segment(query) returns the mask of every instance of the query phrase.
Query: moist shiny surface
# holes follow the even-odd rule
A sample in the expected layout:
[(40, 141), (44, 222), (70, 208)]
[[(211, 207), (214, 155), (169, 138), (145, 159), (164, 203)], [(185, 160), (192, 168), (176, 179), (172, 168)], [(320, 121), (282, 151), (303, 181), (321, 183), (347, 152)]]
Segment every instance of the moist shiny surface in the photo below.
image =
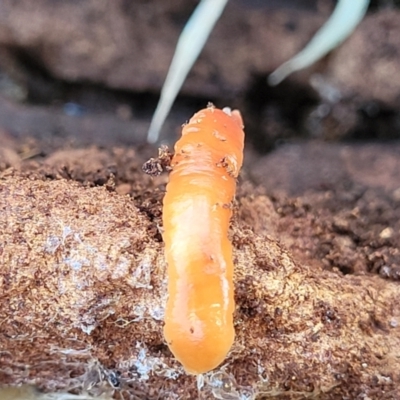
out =
[(234, 308), (232, 247), (227, 235), (232, 211), (232, 202), (236, 187), (236, 179), (243, 160), (243, 146), (244, 136), (240, 114), (236, 111), (229, 115), (223, 111), (213, 108), (208, 108), (197, 113), (183, 129), (182, 136), (175, 146), (175, 154), (171, 162), (172, 170), (164, 200), (163, 215), (165, 251), (168, 267), (168, 291), (169, 297), (166, 308), (164, 334), (172, 353), (183, 365), (187, 372), (196, 374), (206, 372), (218, 366), (225, 358), (234, 340), (233, 315)]

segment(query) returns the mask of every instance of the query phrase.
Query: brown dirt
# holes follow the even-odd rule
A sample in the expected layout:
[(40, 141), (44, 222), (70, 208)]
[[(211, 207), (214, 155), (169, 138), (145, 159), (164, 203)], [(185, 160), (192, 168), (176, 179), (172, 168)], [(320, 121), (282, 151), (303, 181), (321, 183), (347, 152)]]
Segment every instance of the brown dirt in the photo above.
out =
[[(196, 6), (196, 1), (171, 0), (167, 2), (158, 0), (138, 1), (132, 4), (123, 0), (101, 3), (95, 0), (87, 0), (84, 4), (73, 1), (53, 2), (46, 0), (36, 0), (35, 4), (25, 0), (16, 3), (9, 0), (3, 0), (0, 10), (0, 48), (4, 49), (0, 63), (23, 88), (26, 93), (36, 83), (29, 79), (27, 68), (30, 64), (43, 69), (55, 78), (75, 82), (89, 81), (111, 87), (138, 92), (149, 91), (158, 91), (164, 80), (180, 32)], [(230, 3), (216, 27), (199, 60), (185, 85), (184, 92), (209, 97), (225, 91), (236, 93), (245, 87), (250, 65), (256, 72), (271, 70), (301, 47), (323, 22), (331, 10), (329, 6), (317, 13), (315, 5), (310, 5), (308, 0), (299, 2), (295, 9), (288, 7), (282, 10), (269, 4), (261, 5), (256, 2), (235, 0)], [(230, 62), (226, 64), (226, 54), (230, 54)]]
[[(38, 140), (14, 141), (9, 135), (0, 160), (2, 171), (0, 182), (1, 268), (1, 356), (0, 381), (9, 384), (32, 383), (47, 391), (90, 388), (92, 394), (107, 393), (128, 398), (173, 398), (171, 393), (177, 393), (183, 398), (210, 398), (223, 391), (233, 399), (248, 393), (283, 399), (312, 397), (325, 399), (352, 398), (365, 395), (371, 398), (398, 398), (400, 333), (399, 292), (399, 201), (397, 174), (392, 177), (398, 189), (373, 188), (373, 182), (335, 181), (329, 187), (314, 189), (296, 186), (297, 196), (290, 195), (289, 184), (294, 177), (268, 188), (255, 187), (248, 178), (253, 172), (274, 173), (249, 153), (241, 180), (231, 235), (235, 250), (236, 340), (225, 367), (207, 376), (198, 395), (196, 379), (185, 375), (168, 350), (162, 336), (162, 310), (166, 294), (161, 234), (161, 204), (167, 175), (151, 178), (141, 172), (142, 162), (155, 150), (115, 147), (56, 148), (44, 155), (45, 142)], [(282, 169), (288, 177), (293, 169), (289, 158), (280, 156)], [(217, 387), (222, 379), (223, 389)]]
[[(165, 126), (164, 132), (172, 132), (189, 115), (211, 100), (217, 104), (229, 104), (244, 111), (247, 122), (247, 132), (259, 150), (271, 149), (276, 143), (295, 137), (319, 137), (331, 140), (343, 138), (399, 138), (400, 42), (399, 28), (400, 12), (393, 6), (387, 9), (383, 6), (393, 2), (375, 1), (381, 5), (371, 9), (354, 34), (341, 47), (315, 65), (294, 74), (286, 81), (273, 89), (265, 82), (269, 73), (300, 50), (329, 16), (335, 2), (311, 0), (260, 1), (256, 0), (231, 0), (182, 88), (179, 99)], [(179, 34), (198, 1), (164, 0), (138, 1), (132, 4), (124, 0), (103, 3), (93, 0), (84, 2), (36, 0), (34, 6), (30, 0), (13, 1), (3, 0), (0, 6), (0, 94), (15, 101), (51, 106), (51, 113), (36, 109), (37, 115), (26, 115), (33, 130), (44, 125), (49, 134), (61, 136), (76, 129), (77, 124), (62, 111), (66, 104), (75, 103), (86, 122), (85, 130), (89, 136), (95, 132), (104, 138), (109, 130), (125, 138), (135, 137), (138, 142), (145, 134), (170, 62)], [(0, 124), (18, 132), (22, 130), (21, 121), (13, 122), (14, 107), (9, 107), (0, 114)], [(117, 113), (115, 120), (104, 118), (103, 111)], [(130, 130), (129, 118), (136, 120), (134, 132)], [(96, 124), (91, 113), (104, 122)], [(38, 124), (39, 114), (43, 120)]]
[(197, 2), (170, 1), (109, 2), (87, 1), (5, 1), (0, 4), (0, 385), (13, 385), (6, 391), (0, 387), (0, 400), (47, 400), (32, 385), (47, 393), (59, 390), (118, 399), (242, 399), (265, 398), (288, 399), (400, 399), (400, 165), (399, 120), (399, 10), (384, 10), (377, 1), (353, 36), (330, 56), (275, 88), (267, 87), (266, 75), (301, 48), (326, 18), (335, 2), (308, 0), (263, 1), (231, 0), (186, 83), (163, 130), (165, 142), (174, 143), (182, 123), (197, 109), (211, 100), (219, 106), (238, 106), (243, 111), (247, 137), (245, 165), (240, 176), (231, 233), (235, 257), (236, 341), (223, 367), (199, 379), (186, 375), (169, 351), (162, 336), (163, 314), (166, 293), (161, 214), (167, 174), (156, 175), (163, 162), (147, 164), (154, 177), (142, 173), (142, 163), (157, 155), (157, 149), (143, 145), (148, 127), (178, 34)]
[(261, 158), (251, 170), (251, 174), (256, 181), (266, 187), (271, 196), (275, 209), (279, 215), (279, 221), (275, 224), (279, 236), (292, 251), (303, 258), (306, 254), (306, 261), (318, 260), (326, 269), (338, 269), (343, 273), (376, 273), (387, 279), (400, 280), (399, 258), (400, 176), (400, 146), (397, 142), (389, 145), (381, 144), (354, 144), (350, 145), (314, 143), (307, 144), (285, 146), (266, 157)]

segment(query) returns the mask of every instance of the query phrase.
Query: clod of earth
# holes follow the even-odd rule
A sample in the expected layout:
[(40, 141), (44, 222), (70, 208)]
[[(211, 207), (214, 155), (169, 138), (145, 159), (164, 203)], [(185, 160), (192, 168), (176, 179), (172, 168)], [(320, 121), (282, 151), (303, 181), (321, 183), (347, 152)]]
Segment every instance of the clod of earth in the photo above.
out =
[[(323, 270), (320, 264), (299, 263), (277, 240), (271, 227), (258, 227), (257, 234), (240, 220), (253, 213), (251, 219), (261, 221), (269, 200), (263, 195), (241, 195), (231, 232), (234, 249), (236, 310), (234, 315), (236, 338), (234, 345), (222, 368), (206, 375), (200, 385), (193, 377), (187, 375), (169, 351), (162, 334), (164, 305), (166, 300), (165, 263), (162, 243), (154, 223), (159, 220), (156, 211), (160, 203), (151, 204), (152, 210), (137, 207), (128, 196), (118, 194), (107, 187), (92, 187), (66, 180), (47, 180), (31, 174), (8, 170), (2, 173), (0, 180), (0, 322), (0, 381), (5, 384), (32, 383), (47, 391), (66, 390), (113, 393), (116, 398), (122, 393), (150, 398), (172, 398), (170, 393), (178, 393), (181, 398), (196, 398), (198, 389), (207, 398), (223, 393), (238, 396), (249, 393), (254, 397), (273, 396), (281, 398), (315, 396), (323, 393), (326, 400), (348, 395), (352, 398), (361, 393), (389, 393), (394, 397), (399, 396), (400, 346), (399, 284), (373, 276), (358, 276)], [(278, 216), (271, 215), (270, 222), (278, 221)]]

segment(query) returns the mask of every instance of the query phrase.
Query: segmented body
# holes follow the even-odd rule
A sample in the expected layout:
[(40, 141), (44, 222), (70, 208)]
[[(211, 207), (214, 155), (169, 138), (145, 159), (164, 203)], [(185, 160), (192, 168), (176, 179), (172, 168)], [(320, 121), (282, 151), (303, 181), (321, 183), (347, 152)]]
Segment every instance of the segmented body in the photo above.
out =
[(169, 297), (166, 307), (164, 334), (171, 351), (189, 373), (197, 374), (206, 372), (216, 367), (224, 360), (234, 341), (233, 313), (234, 307), (232, 246), (228, 238), (228, 232), (232, 209), (232, 202), (236, 188), (236, 180), (242, 164), (244, 139), (243, 123), (239, 112), (209, 107), (195, 114), (183, 129), (182, 136), (175, 146), (175, 154), (171, 163), (172, 170), (163, 204), (163, 216), (165, 251), (168, 268), (168, 293)]

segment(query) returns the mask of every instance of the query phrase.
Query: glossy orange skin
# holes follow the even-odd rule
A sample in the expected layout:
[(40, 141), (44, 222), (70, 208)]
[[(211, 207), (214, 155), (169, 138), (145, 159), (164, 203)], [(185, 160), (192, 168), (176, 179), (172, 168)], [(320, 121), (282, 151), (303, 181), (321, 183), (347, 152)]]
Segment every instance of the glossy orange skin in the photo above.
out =
[(233, 313), (234, 309), (232, 246), (228, 238), (228, 231), (232, 210), (232, 202), (236, 188), (236, 180), (243, 161), (244, 132), (242, 120), (239, 111), (233, 111), (230, 116), (224, 111), (209, 107), (195, 114), (183, 129), (182, 136), (175, 146), (175, 154), (171, 163), (172, 170), (163, 204), (163, 215), (165, 251), (168, 268), (168, 290), (169, 298), (166, 306), (164, 335), (171, 351), (182, 364), (188, 373), (197, 374), (208, 372), (216, 367), (224, 360), (234, 341)]

